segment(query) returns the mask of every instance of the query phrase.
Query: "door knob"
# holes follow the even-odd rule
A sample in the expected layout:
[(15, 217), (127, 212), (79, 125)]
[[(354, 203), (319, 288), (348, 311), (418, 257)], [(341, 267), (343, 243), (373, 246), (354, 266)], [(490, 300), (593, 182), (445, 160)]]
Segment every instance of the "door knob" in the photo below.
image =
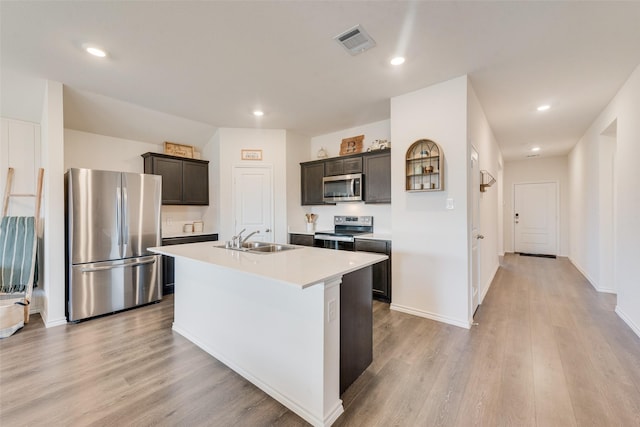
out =
[(484, 239), (484, 235), (478, 234), (476, 238), (479, 239)]

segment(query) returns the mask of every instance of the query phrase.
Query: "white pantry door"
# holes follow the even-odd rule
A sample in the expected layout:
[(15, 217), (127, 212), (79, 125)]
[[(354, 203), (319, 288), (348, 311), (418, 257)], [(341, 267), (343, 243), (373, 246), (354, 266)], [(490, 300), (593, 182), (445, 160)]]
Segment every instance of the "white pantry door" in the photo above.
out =
[(514, 252), (525, 253), (551, 255), (557, 255), (557, 182), (544, 183), (514, 184)]
[(235, 166), (234, 171), (233, 187), (235, 228), (234, 235), (245, 228), (244, 237), (253, 232), (258, 231), (249, 239), (256, 241), (273, 242), (274, 237), (273, 228), (273, 209), (272, 168), (268, 166), (258, 167), (247, 167)]

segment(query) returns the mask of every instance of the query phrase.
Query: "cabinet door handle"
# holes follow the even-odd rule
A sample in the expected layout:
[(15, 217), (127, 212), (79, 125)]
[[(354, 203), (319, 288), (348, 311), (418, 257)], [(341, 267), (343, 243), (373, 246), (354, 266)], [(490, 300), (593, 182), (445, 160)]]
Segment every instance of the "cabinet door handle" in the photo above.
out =
[(271, 229), (267, 228), (265, 231), (265, 233), (267, 233), (271, 232)]

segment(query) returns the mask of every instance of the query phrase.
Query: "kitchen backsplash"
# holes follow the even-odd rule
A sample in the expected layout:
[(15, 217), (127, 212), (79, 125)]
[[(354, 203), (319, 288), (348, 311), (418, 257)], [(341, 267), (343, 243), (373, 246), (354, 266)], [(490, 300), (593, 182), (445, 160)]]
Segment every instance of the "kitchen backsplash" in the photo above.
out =
[[(334, 228), (333, 220), (335, 215), (374, 216), (374, 232), (383, 234), (387, 233), (391, 233), (391, 205), (386, 204), (384, 205), (366, 204), (362, 202), (349, 202), (347, 203), (339, 203), (334, 206), (313, 206), (306, 207), (305, 212), (309, 213), (313, 213), (317, 215), (315, 230), (329, 230)], [(299, 219), (288, 219), (289, 230), (304, 230), (306, 218), (303, 216)]]
[[(170, 233), (178, 233), (182, 231), (185, 224), (193, 223), (195, 221), (202, 221), (207, 207), (191, 206), (170, 206), (164, 205), (161, 210), (163, 235)], [(206, 231), (210, 230), (212, 224), (204, 224)]]

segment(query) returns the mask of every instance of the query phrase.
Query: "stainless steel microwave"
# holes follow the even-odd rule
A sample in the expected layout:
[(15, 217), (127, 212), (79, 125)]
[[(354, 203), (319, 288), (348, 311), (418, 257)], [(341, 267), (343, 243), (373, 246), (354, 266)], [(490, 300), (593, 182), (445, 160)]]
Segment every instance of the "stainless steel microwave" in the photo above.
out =
[(326, 177), (323, 178), (323, 201), (326, 202), (363, 201), (363, 178), (362, 174), (351, 174), (347, 175), (343, 175)]

